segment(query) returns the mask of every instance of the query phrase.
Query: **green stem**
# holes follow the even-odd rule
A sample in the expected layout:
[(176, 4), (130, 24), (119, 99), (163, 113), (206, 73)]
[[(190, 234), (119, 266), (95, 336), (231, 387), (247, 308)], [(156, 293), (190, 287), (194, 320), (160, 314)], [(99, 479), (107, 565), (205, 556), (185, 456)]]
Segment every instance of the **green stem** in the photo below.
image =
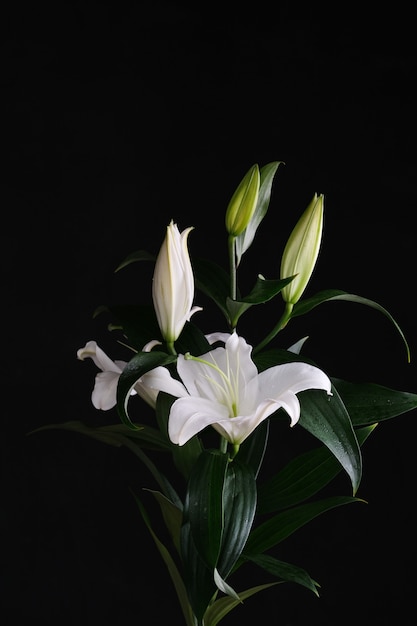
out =
[(227, 449), (227, 444), (228, 444), (227, 440), (223, 437), (221, 437), (220, 442), (220, 450), (222, 453), (226, 453)]
[(293, 307), (293, 304), (287, 302), (283, 313), (281, 317), (276, 325), (264, 339), (253, 349), (252, 354), (256, 354), (258, 352), (274, 338), (278, 333), (278, 332), (284, 328), (290, 319)]
[(177, 354), (176, 350), (174, 346), (174, 341), (167, 341), (166, 345), (167, 345), (168, 352), (173, 355), (176, 356)]
[(232, 300), (236, 300), (237, 291), (236, 280), (236, 267), (235, 244), (235, 236), (229, 234), (228, 243), (229, 262), (230, 272), (230, 296)]

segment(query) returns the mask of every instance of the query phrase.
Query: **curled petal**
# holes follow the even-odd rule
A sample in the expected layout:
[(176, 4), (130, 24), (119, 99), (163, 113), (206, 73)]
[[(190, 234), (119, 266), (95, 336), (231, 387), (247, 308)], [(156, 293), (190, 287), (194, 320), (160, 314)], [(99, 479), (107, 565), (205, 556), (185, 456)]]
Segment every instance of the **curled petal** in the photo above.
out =
[(105, 371), (111, 371), (121, 373), (122, 369), (119, 368), (105, 353), (97, 344), (95, 341), (88, 341), (84, 348), (79, 349), (77, 352), (77, 358), (80, 360), (85, 360), (85, 358), (91, 358), (95, 364), (100, 370)]
[(96, 409), (105, 410), (103, 411), (109, 410), (116, 405), (116, 399), (117, 387), (120, 374), (112, 371), (105, 371), (97, 374), (95, 378), (95, 383), (91, 398), (93, 404)]
[(171, 408), (168, 425), (168, 433), (172, 442), (180, 445), (183, 445), (196, 434), (209, 425), (213, 425), (223, 417), (228, 421), (228, 413), (226, 407), (219, 407), (219, 405), (206, 399), (187, 396), (179, 398), (174, 402)]

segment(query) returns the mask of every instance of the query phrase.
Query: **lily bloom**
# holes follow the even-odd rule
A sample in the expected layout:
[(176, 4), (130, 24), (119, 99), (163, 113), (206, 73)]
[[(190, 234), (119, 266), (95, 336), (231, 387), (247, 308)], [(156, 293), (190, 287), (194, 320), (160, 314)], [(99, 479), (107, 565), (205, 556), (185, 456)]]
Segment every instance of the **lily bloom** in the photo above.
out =
[(188, 440), (208, 426), (212, 426), (228, 441), (234, 445), (239, 445), (250, 435), (259, 424), (279, 408), (283, 408), (289, 416), (291, 426), (297, 423), (300, 415), (300, 404), (296, 394), (307, 389), (321, 389), (331, 396), (331, 382), (325, 373), (318, 368), (303, 362), (294, 362), (277, 365), (259, 373), (251, 357), (252, 347), (234, 332), (226, 339), (225, 347), (218, 347), (200, 357), (191, 357), (187, 355), (178, 355), (177, 371), (187, 391), (187, 395), (177, 398), (171, 407), (168, 425), (169, 437), (174, 444), (184, 445)]
[[(117, 387), (120, 376), (127, 362), (119, 360), (112, 361), (95, 341), (89, 341), (85, 346), (77, 351), (77, 359), (91, 358), (95, 364), (101, 371), (95, 376), (95, 383), (91, 398), (95, 408), (103, 410), (111, 410), (117, 403)], [(137, 382), (132, 390), (131, 395), (137, 394), (154, 409), (159, 391), (165, 391), (175, 396), (180, 396), (186, 393), (185, 389), (180, 382), (172, 378), (168, 370), (163, 367), (157, 367), (143, 375)], [(144, 351), (150, 350), (153, 342), (144, 347)]]
[(160, 250), (156, 261), (153, 278), (152, 289), (153, 302), (160, 330), (166, 342), (171, 345), (179, 336), (185, 324), (195, 312), (201, 310), (201, 307), (193, 307), (194, 291), (194, 278), (187, 246), (188, 236), (193, 227), (189, 227), (180, 233), (176, 224), (171, 221), (167, 228), (166, 236)]

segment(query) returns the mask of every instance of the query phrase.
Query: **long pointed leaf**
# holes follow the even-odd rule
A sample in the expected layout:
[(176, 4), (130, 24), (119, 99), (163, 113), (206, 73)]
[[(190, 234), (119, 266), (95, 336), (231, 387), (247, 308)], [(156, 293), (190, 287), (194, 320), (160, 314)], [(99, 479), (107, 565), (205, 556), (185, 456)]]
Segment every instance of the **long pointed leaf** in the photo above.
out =
[(268, 418), (262, 422), (255, 430), (250, 437), (246, 438), (244, 442), (240, 446), (238, 456), (239, 459), (248, 466), (252, 468), (255, 478), (257, 478), (259, 472), (263, 461), (267, 446), (270, 422)]
[(305, 504), (289, 509), (274, 516), (252, 530), (245, 548), (242, 553), (244, 557), (248, 557), (262, 553), (277, 545), (300, 528), (321, 514), (329, 510), (342, 505), (355, 502), (365, 502), (355, 497), (341, 496), (335, 496), (319, 501)]
[(352, 484), (353, 496), (357, 491), (360, 483), (362, 472), (362, 461), (360, 448), (348, 413), (336, 389), (332, 387), (333, 396), (329, 397), (320, 391), (314, 390), (309, 390), (299, 394), (301, 409), (299, 424), (325, 444), (338, 460), (349, 476)]
[(266, 279), (260, 275), (259, 275), (253, 288), (248, 295), (234, 300), (229, 297), (226, 300), (228, 314), (232, 327), (236, 327), (238, 320), (243, 313), (253, 305), (263, 304), (279, 294), (284, 287), (293, 280), (294, 277), (291, 277), (283, 279)]
[(260, 170), (260, 184), (257, 203), (254, 213), (246, 229), (236, 239), (236, 253), (237, 265), (239, 265), (242, 256), (252, 243), (259, 225), (264, 218), (269, 207), (272, 185), (274, 177), (279, 166), (284, 162), (276, 161), (265, 165)]
[(224, 528), (223, 529), (221, 551), (217, 566), (222, 578), (226, 578), (242, 551), (250, 532), (255, 514), (257, 498), (256, 483), (252, 469), (242, 463), (237, 458), (227, 464), (223, 495)]
[(390, 313), (383, 307), (374, 301), (364, 297), (338, 290), (325, 290), (318, 293), (312, 297), (298, 302), (294, 306), (291, 317), (294, 317), (305, 314), (323, 302), (342, 300), (354, 302), (362, 304), (378, 310), (390, 320), (399, 333), (406, 347), (407, 357), (408, 361), (410, 361), (410, 348), (402, 330), (399, 325)]
[(352, 422), (355, 426), (372, 424), (392, 418), (413, 410), (417, 408), (417, 394), (394, 390), (377, 384), (369, 383), (352, 383), (339, 379), (334, 378), (332, 382), (338, 391), (348, 411)]
[(257, 565), (269, 573), (287, 582), (293, 582), (301, 585), (312, 591), (317, 596), (319, 595), (317, 589), (318, 585), (303, 568), (279, 560), (272, 556), (263, 554), (249, 557), (249, 560)]
[[(326, 446), (322, 446), (300, 455), (291, 461), (279, 472), (258, 486), (258, 514), (262, 515), (285, 509), (299, 504), (316, 494), (342, 471), (342, 466)], [(361, 446), (377, 425), (374, 425), (357, 430), (358, 440)]]
[(239, 599), (234, 599), (230, 597), (225, 597), (215, 600), (211, 606), (209, 607), (204, 615), (204, 626), (215, 626), (235, 608), (240, 605), (241, 605), (242, 601), (261, 591), (281, 583), (283, 581), (276, 581), (274, 582), (255, 586), (239, 593)]
[(185, 620), (186, 626), (195, 626), (195, 623), (192, 610), (189, 602), (186, 588), (178, 569), (171, 555), (163, 543), (159, 539), (151, 527), (150, 521), (143, 505), (137, 496), (135, 494), (134, 496), (143, 519), (168, 570), (170, 576), (175, 588), (177, 595)]
[(117, 390), (117, 408), (120, 419), (125, 425), (133, 429), (138, 427), (131, 421), (127, 411), (127, 407), (131, 392), (138, 381), (145, 373), (159, 366), (165, 366), (175, 361), (177, 357), (158, 351), (140, 352), (132, 357), (123, 370), (119, 378)]
[(229, 455), (206, 451), (200, 455), (190, 476), (188, 485), (185, 512), (185, 518), (189, 520), (192, 534), (196, 547), (202, 558), (212, 571), (216, 567), (221, 547), (224, 521), (223, 512), (223, 492), (226, 476), (226, 471), (229, 461)]

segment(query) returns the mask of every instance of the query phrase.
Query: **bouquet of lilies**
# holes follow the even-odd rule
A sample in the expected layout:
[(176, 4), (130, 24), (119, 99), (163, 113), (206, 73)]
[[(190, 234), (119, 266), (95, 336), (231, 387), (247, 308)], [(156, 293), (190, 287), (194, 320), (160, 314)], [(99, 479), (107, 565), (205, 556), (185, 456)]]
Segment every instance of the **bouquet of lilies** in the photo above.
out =
[[(271, 162), (264, 166), (253, 165), (239, 183), (225, 211), (226, 240), (228, 244), (228, 269), (209, 259), (190, 258), (187, 240), (194, 226), (181, 231), (171, 220), (157, 256), (143, 250), (130, 254), (116, 270), (138, 262), (154, 264), (151, 304), (98, 307), (112, 317), (109, 329), (129, 358), (125, 361), (113, 360), (92, 340), (77, 351), (78, 360), (92, 359), (98, 369), (91, 400), (95, 408), (118, 413), (117, 424), (92, 427), (76, 420), (52, 426), (80, 432), (111, 445), (128, 447), (143, 465), (153, 482), (147, 488), (166, 527), (166, 539), (157, 534), (141, 495), (134, 493), (139, 511), (172, 578), (186, 626), (215, 626), (243, 600), (282, 581), (300, 584), (318, 595), (318, 585), (301, 566), (279, 560), (271, 553), (276, 546), (314, 518), (338, 506), (355, 502), (362, 471), (361, 446), (378, 423), (417, 408), (417, 395), (370, 383), (354, 383), (331, 377), (301, 353), (306, 337), (287, 347), (277, 339), (293, 318), (308, 314), (315, 307), (332, 300), (352, 301), (371, 307), (389, 318), (404, 344), (409, 361), (409, 346), (399, 325), (384, 307), (366, 298), (332, 288), (303, 299), (318, 257), (322, 241), (324, 196), (315, 194), (296, 224), (283, 250), (279, 277), (269, 279), (259, 274), (250, 292), (242, 295), (237, 276), (245, 253), (251, 245), (269, 207), (273, 180), (281, 162)], [(263, 477), (263, 464), (272, 422), (308, 430), (318, 445), (297, 456), (269, 477)], [(247, 310), (276, 298), (280, 299), (279, 316), (262, 341), (256, 345), (238, 332), (240, 320)], [(199, 307), (193, 303), (198, 291), (224, 315), (224, 328), (202, 329), (197, 324)], [(261, 568), (272, 581), (243, 589), (234, 588), (233, 575), (241, 567)], [(349, 495), (322, 497), (318, 494), (341, 472), (346, 472), (352, 487)], [(140, 420), (141, 408), (151, 413), (152, 420)], [(164, 472), (156, 462), (164, 456)]]

